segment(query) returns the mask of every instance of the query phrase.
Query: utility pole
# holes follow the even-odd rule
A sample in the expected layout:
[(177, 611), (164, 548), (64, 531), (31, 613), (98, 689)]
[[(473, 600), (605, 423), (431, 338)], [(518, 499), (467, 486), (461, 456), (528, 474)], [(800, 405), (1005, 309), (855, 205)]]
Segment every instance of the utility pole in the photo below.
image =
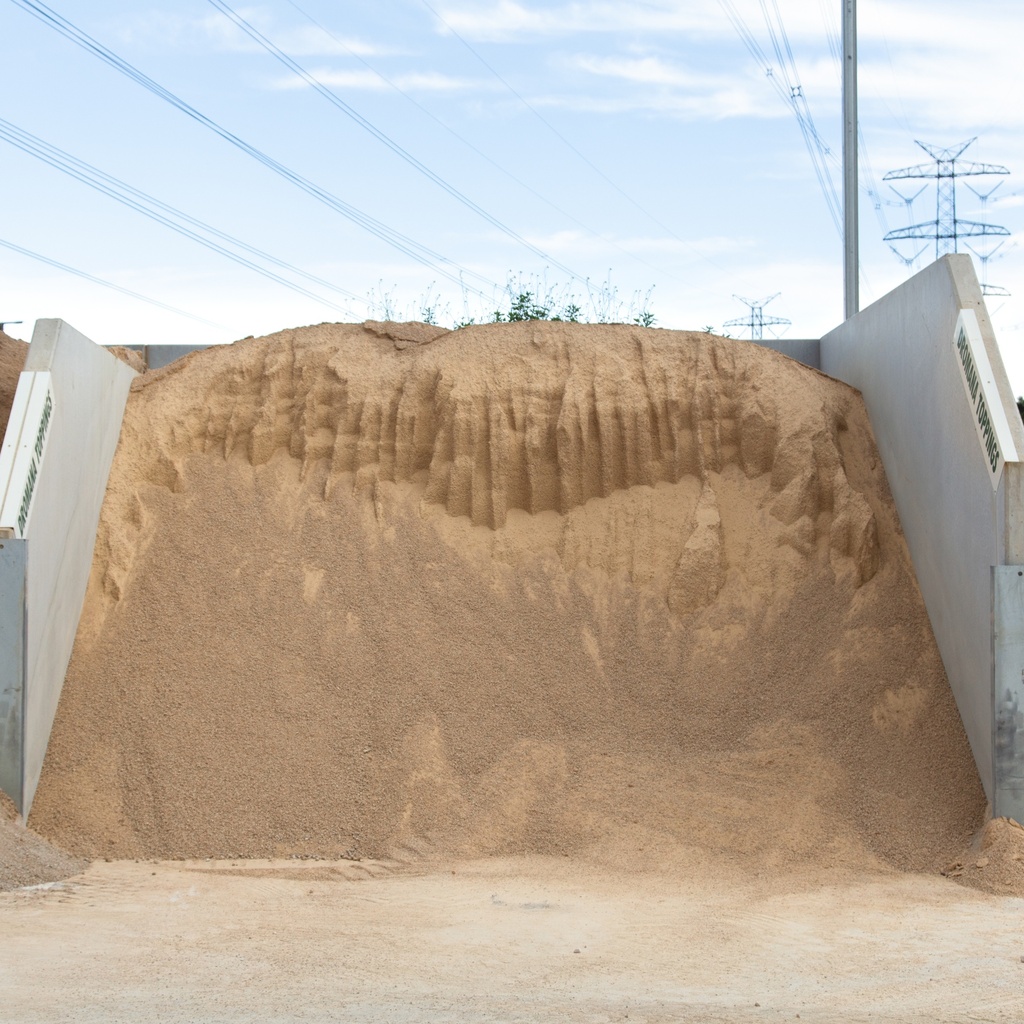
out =
[(747, 317), (734, 319), (726, 322), (723, 327), (737, 326), (749, 329), (751, 333), (751, 340), (763, 340), (763, 326), (780, 325), (790, 325), (791, 321), (785, 318), (773, 317), (765, 317), (763, 311), (764, 307), (781, 293), (777, 293), (759, 302), (751, 301), (737, 295), (733, 297), (749, 307), (749, 313)]
[(844, 186), (844, 315), (847, 320), (859, 311), (859, 240), (857, 144), (858, 122), (857, 95), (857, 51), (856, 0), (843, 0), (842, 38), (843, 54), (843, 115), (844, 123), (843, 146)]
[(1003, 226), (957, 218), (956, 209), (956, 178), (983, 175), (1009, 175), (1009, 170), (1001, 165), (959, 161), (961, 156), (976, 139), (972, 138), (956, 146), (942, 148), (915, 141), (932, 159), (932, 163), (917, 165), (889, 172), (883, 177), (885, 181), (909, 179), (933, 179), (936, 183), (936, 219), (889, 232), (883, 237), (886, 242), (913, 239), (934, 239), (936, 260), (945, 254), (957, 252), (959, 238), (991, 236), (1007, 236), (1011, 233)]

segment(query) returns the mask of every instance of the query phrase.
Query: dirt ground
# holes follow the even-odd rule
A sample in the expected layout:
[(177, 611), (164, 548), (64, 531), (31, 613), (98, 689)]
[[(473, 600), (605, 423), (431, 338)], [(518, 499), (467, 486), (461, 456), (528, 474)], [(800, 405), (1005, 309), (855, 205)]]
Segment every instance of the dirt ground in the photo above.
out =
[(1024, 1020), (1024, 899), (979, 893), (937, 876), (872, 872), (853, 880), (818, 874), (768, 880), (703, 870), (692, 875), (616, 874), (555, 857), (464, 862), (420, 872), (398, 871), (377, 862), (99, 862), (74, 879), (0, 894), (0, 1020), (24, 1022), (324, 1022), (328, 1021), (731, 1022), (1013, 1022)]

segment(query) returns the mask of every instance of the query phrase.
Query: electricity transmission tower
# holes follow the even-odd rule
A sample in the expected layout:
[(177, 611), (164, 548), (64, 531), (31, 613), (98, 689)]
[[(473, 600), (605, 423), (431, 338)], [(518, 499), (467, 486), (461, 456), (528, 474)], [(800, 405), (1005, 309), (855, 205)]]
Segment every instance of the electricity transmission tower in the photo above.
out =
[(936, 183), (936, 220), (890, 231), (883, 237), (886, 242), (905, 240), (935, 240), (936, 259), (945, 254), (957, 252), (959, 239), (989, 236), (1006, 236), (1011, 233), (1003, 226), (958, 218), (956, 203), (956, 178), (981, 175), (1008, 175), (1010, 170), (1000, 165), (960, 161), (961, 154), (976, 140), (972, 138), (961, 144), (944, 149), (917, 141), (918, 145), (932, 158), (932, 163), (916, 165), (887, 173), (882, 180), (934, 179)]
[[(988, 280), (988, 264), (1005, 244), (1005, 238), (985, 251), (967, 242), (963, 244), (978, 258), (982, 265), (981, 278), (982, 295), (987, 295), (1007, 297), (1011, 294), (1003, 287), (990, 284)], [(1000, 179), (994, 186), (983, 191), (965, 182), (966, 187), (980, 200), (982, 207), (982, 220), (986, 221), (988, 200), (1003, 183)]]
[(781, 325), (790, 325), (791, 321), (784, 318), (765, 316), (763, 312), (764, 307), (781, 293), (776, 293), (759, 302), (754, 302), (735, 295), (736, 299), (749, 307), (749, 314), (745, 317), (735, 319), (725, 322), (724, 327), (736, 326), (749, 329), (751, 333), (751, 340), (761, 340), (763, 336), (763, 330), (764, 326)]

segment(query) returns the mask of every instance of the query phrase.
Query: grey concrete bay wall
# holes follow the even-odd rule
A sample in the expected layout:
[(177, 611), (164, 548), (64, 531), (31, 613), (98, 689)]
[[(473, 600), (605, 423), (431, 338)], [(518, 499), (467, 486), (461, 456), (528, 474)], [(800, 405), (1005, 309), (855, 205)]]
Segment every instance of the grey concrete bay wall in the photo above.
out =
[[(863, 395), (943, 662), (988, 796), (999, 813), (1009, 813), (997, 800), (993, 744), (994, 720), (993, 567), (1024, 561), (1021, 539), (1022, 475), (1017, 453), (1024, 452), (1024, 432), (970, 257), (958, 255), (941, 259), (821, 339), (821, 370), (858, 388)], [(1009, 452), (998, 488), (994, 490), (954, 347), (954, 333), (961, 310), (974, 310), (993, 373), (997, 399), (1017, 452)]]
[[(20, 660), (21, 678), (0, 692), (1, 783), (23, 815), (27, 815), (35, 792), (82, 609), (102, 503), (134, 371), (61, 320), (40, 320), (36, 324), (25, 365), (26, 376), (34, 370), (50, 373), (54, 408), (24, 537), (0, 539), (0, 582), (8, 593), (0, 605), (0, 640), (3, 671), (15, 671)], [(23, 574), (22, 609), (9, 600), (19, 572), (19, 558)], [(21, 615), (22, 648), (19, 657), (9, 645)], [(19, 727), (3, 727), (19, 718)]]
[(21, 806), (23, 750), (25, 611), (26, 561), (27, 543), (23, 538), (0, 538), (0, 789), (10, 796), (20, 810)]
[(141, 354), (146, 367), (151, 370), (159, 369), (188, 354), (197, 351), (201, 351), (214, 346), (208, 345), (177, 345), (165, 344), (140, 346), (138, 350)]
[(753, 343), (780, 353), (815, 369), (821, 369), (820, 342), (816, 339), (773, 339), (756, 339)]
[[(820, 369), (820, 342), (816, 339), (783, 339), (768, 338), (755, 340), (753, 343), (774, 350), (816, 369)], [(142, 356), (147, 369), (159, 369), (192, 352), (200, 351), (213, 346), (205, 345), (164, 345), (133, 346)]]

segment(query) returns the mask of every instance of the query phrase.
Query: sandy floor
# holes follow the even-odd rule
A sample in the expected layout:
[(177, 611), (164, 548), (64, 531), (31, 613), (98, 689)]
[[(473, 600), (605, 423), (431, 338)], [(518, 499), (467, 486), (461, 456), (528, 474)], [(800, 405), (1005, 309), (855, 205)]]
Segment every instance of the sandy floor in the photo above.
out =
[(793, 878), (787, 883), (721, 878), (616, 877), (561, 860), (524, 861), (477, 861), (425, 874), (391, 873), (382, 867), (312, 862), (98, 863), (74, 880), (0, 894), (0, 1019), (24, 1022), (447, 1021), (843, 1021), (1019, 1021), (1024, 1019), (1024, 900), (978, 894), (938, 877), (875, 874), (837, 888), (825, 878)]

